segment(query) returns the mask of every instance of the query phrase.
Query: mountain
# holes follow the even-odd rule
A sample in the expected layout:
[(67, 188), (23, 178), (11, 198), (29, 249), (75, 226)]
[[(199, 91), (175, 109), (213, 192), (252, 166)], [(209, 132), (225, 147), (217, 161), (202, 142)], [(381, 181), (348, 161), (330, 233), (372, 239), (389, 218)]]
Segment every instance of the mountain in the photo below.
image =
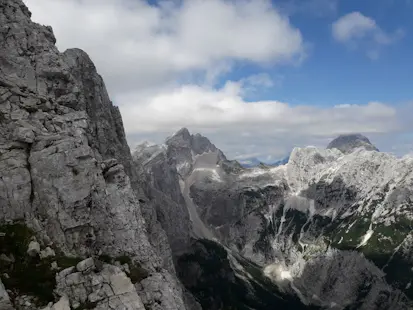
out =
[(279, 166), (287, 164), (289, 160), (290, 156), (289, 154), (288, 156), (270, 164), (270, 166)]
[(368, 138), (360, 134), (349, 134), (345, 135), (341, 135), (329, 143), (326, 149), (331, 149), (335, 148), (346, 154), (353, 152), (356, 148), (362, 148), (366, 150), (370, 150), (379, 151), (370, 141)]
[(247, 158), (240, 160), (238, 160), (241, 165), (246, 168), (250, 168), (258, 166), (263, 163), (262, 162), (262, 161), (255, 157), (250, 157), (252, 158)]
[[(294, 149), (285, 165), (273, 167), (263, 166), (253, 168), (223, 169), (228, 163), (224, 156), (217, 159), (218, 150), (191, 157), (187, 156), (185, 165), (191, 168), (178, 177), (189, 213), (195, 238), (215, 242), (229, 252), (232, 257), (241, 257), (255, 266), (282, 292), (307, 306), (338, 309), (411, 309), (413, 294), (411, 285), (413, 261), (412, 240), (413, 209), (410, 200), (413, 176), (413, 157), (399, 159), (389, 154), (379, 152), (358, 135), (356, 140), (339, 138), (326, 149), (319, 149), (312, 147)], [(185, 268), (178, 265), (178, 274), (183, 282), (197, 298), (218, 298), (216, 292), (205, 292), (202, 288), (207, 284), (195, 282), (186, 283)], [(180, 143), (186, 154), (192, 153), (190, 144)], [(197, 264), (201, 266), (205, 259), (197, 253)], [(175, 162), (169, 160), (172, 170)], [(365, 147), (359, 147), (360, 139)], [(268, 309), (264, 306), (253, 309)], [(190, 278), (197, 278), (194, 273)]]
[(49, 310), (92, 309), (180, 310), (269, 309), (412, 309), (413, 289), (411, 285), (413, 261), (412, 204), (413, 158), (408, 156), (400, 159), (377, 151), (364, 136), (340, 138), (326, 149), (294, 148), (286, 164), (275, 167), (263, 165), (247, 169), (230, 159), (204, 136), (181, 129), (160, 145), (144, 143), (131, 152), (127, 144), (119, 110), (111, 102), (103, 81), (88, 55), (79, 48), (58, 52), (52, 28), (32, 23), (30, 12), (21, 0), (0, 0), (0, 200), (0, 309)]
[(264, 162), (255, 157), (248, 158), (240, 160), (238, 160), (241, 165), (245, 168), (252, 168), (257, 167), (261, 165), (268, 166), (279, 166), (288, 163), (289, 157), (290, 156), (286, 156), (286, 157), (281, 159), (274, 162)]

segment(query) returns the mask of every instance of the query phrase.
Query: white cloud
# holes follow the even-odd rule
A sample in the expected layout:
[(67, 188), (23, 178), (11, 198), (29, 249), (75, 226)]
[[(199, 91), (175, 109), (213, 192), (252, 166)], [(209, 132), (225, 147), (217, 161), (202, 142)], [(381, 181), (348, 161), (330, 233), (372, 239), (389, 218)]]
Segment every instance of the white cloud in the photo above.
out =
[(293, 63), (304, 55), (303, 41), (300, 31), (292, 26), (287, 18), (278, 13), (269, 0), (244, 0), (240, 1), (208, 0), (165, 1), (155, 7), (142, 0), (90, 0), (86, 1), (70, 0), (24, 0), (31, 10), (35, 21), (52, 25), (56, 35), (58, 47), (62, 50), (72, 47), (80, 47), (88, 52), (105, 78), (112, 93), (124, 92), (133, 89), (147, 89), (174, 81), (179, 74), (200, 70), (215, 77), (221, 70), (228, 71), (228, 62), (245, 61), (262, 64)]
[[(244, 83), (229, 81), (220, 89), (189, 85), (167, 90), (143, 101), (141, 105), (135, 106), (128, 104), (121, 108), (125, 123), (129, 129), (131, 141), (139, 139), (143, 136), (163, 132), (165, 136), (184, 126), (195, 132), (200, 132), (209, 137), (229, 155), (242, 157), (246, 154), (254, 154), (258, 156), (266, 156), (270, 154), (283, 157), (293, 146), (310, 144), (324, 146), (328, 140), (339, 134), (351, 132), (360, 132), (371, 136), (401, 130), (405, 123), (400, 121), (400, 116), (395, 108), (380, 102), (372, 102), (362, 105), (346, 104), (329, 107), (292, 106), (286, 103), (275, 101), (265, 101), (247, 102), (243, 99)], [(130, 98), (126, 97), (122, 98), (123, 103), (132, 100), (136, 97), (132, 94)]]
[(243, 98), (244, 89), (242, 83), (229, 81), (220, 89), (216, 89), (192, 85), (187, 85), (157, 94), (138, 105), (128, 104), (128, 102), (134, 100), (135, 95), (120, 97), (120, 101), (127, 103), (120, 108), (123, 113), (124, 121), (131, 132), (164, 130), (186, 126), (193, 128), (210, 128), (233, 129), (237, 127), (267, 129), (273, 132), (309, 132), (313, 135), (328, 135), (345, 131), (350, 129), (362, 132), (384, 132), (397, 129), (396, 110), (379, 102), (372, 102), (365, 105), (341, 105), (324, 109), (307, 106), (301, 106), (293, 107), (285, 103), (274, 101), (245, 102)]
[(373, 59), (377, 59), (379, 56), (380, 46), (387, 45), (394, 43), (403, 36), (403, 31), (399, 29), (393, 33), (387, 32), (380, 28), (374, 19), (366, 16), (359, 12), (353, 12), (339, 18), (339, 19), (332, 24), (332, 34), (335, 40), (341, 43), (345, 44), (354, 49), (363, 46), (366, 50), (368, 56)]
[(365, 16), (359, 12), (352, 12), (338, 19), (333, 25), (332, 29), (334, 38), (341, 42), (346, 42), (355, 38), (361, 38), (367, 35), (369, 32), (376, 31), (378, 27), (373, 19)]

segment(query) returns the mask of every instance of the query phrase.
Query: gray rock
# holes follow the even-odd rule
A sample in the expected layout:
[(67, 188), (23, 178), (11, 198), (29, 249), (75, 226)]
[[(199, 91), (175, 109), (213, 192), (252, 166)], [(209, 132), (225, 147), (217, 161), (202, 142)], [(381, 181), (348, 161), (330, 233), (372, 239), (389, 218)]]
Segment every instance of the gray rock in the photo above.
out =
[[(132, 158), (126, 140), (119, 109), (112, 105), (103, 81), (87, 54), (79, 49), (70, 49), (61, 54), (55, 46), (56, 40), (51, 29), (32, 22), (29, 11), (21, 0), (1, 0), (0, 5), (0, 23), (5, 31), (0, 31), (0, 69), (0, 206), (0, 223), (24, 219), (27, 225), (35, 231), (39, 241), (50, 244), (63, 255), (81, 257), (90, 257), (100, 252), (113, 257), (125, 255), (151, 272), (163, 271), (163, 260), (172, 261), (167, 238), (163, 240), (163, 247), (156, 248), (151, 244), (149, 230), (156, 228), (160, 235), (164, 233), (157, 219), (147, 225), (142, 214), (140, 199), (143, 191), (132, 163)], [(184, 309), (181, 285), (174, 277), (170, 277), (161, 284), (166, 288), (177, 292), (178, 299), (164, 299), (175, 303), (166, 306), (177, 309)], [(118, 298), (110, 299), (112, 308), (117, 308)], [(31, 252), (39, 254), (40, 248), (35, 246)]]
[(15, 258), (14, 257), (11, 253), (10, 256), (10, 257), (3, 253), (0, 256), (0, 260), (7, 263), (13, 263), (15, 262)]
[(59, 269), (58, 265), (56, 261), (53, 261), (51, 264), (51, 270), (58, 270)]
[(90, 303), (95, 304), (94, 309), (105, 310), (114, 309), (143, 310), (145, 309), (139, 296), (134, 286), (131, 281), (121, 269), (113, 265), (105, 264), (100, 272), (92, 271), (86, 274), (81, 272), (76, 272), (73, 268), (59, 273), (56, 278), (57, 284), (57, 293), (63, 296), (67, 296), (73, 308)]
[(176, 163), (176, 168), (178, 172), (182, 177), (186, 177), (190, 173), (195, 156), (210, 152), (218, 152), (218, 161), (225, 160), (225, 155), (213, 144), (205, 137), (199, 134), (193, 135), (189, 133), (188, 129), (182, 128), (172, 136), (166, 139), (166, 141), (168, 157)]
[(46, 249), (40, 251), (40, 256), (42, 259), (50, 257), (54, 257), (56, 255), (54, 250), (49, 247), (44, 248)]
[(40, 244), (36, 241), (31, 241), (28, 246), (27, 252), (29, 255), (34, 257), (35, 256), (40, 254)]
[(25, 128), (19, 127), (18, 129), (17, 127), (13, 134), (16, 141), (18, 141), (28, 143), (33, 143), (33, 142), (35, 138), (34, 132), (29, 128)]
[(70, 310), (70, 303), (68, 298), (66, 297), (68, 296), (62, 296), (57, 303), (49, 305), (42, 310)]
[(366, 150), (379, 151), (370, 141), (368, 138), (360, 134), (348, 134), (346, 135), (341, 135), (329, 143), (326, 149), (331, 149), (335, 148), (346, 154), (350, 153), (356, 149), (361, 147)]
[(84, 274), (86, 274), (92, 271), (95, 267), (94, 261), (93, 258), (88, 258), (80, 262), (76, 265), (76, 269)]
[(13, 310), (15, 309), (12, 305), (8, 294), (3, 284), (0, 279), (0, 309), (9, 310)]

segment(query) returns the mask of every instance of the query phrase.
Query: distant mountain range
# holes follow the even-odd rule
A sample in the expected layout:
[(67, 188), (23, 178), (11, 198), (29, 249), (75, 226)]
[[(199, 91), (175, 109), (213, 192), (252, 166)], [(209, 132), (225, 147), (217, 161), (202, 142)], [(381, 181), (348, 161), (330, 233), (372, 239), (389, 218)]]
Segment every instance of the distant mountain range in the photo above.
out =
[(269, 166), (273, 166), (273, 167), (282, 165), (287, 164), (289, 159), (290, 155), (287, 156), (274, 162), (270, 162), (259, 160), (258, 158), (254, 157), (247, 158), (237, 161), (245, 168), (251, 168), (256, 167), (262, 165)]

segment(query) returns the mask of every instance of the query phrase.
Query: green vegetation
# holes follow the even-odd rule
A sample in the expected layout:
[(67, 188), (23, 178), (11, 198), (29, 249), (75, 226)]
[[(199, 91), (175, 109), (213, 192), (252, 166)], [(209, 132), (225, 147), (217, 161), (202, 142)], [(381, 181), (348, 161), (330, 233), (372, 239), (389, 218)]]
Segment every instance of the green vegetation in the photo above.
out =
[(43, 306), (50, 302), (56, 300), (53, 292), (56, 286), (55, 276), (58, 270), (52, 270), (51, 263), (55, 261), (59, 268), (59, 270), (74, 266), (83, 259), (79, 257), (70, 257), (66, 256), (60, 251), (55, 249), (56, 256), (41, 259), (38, 255), (33, 257), (27, 254), (28, 245), (34, 237), (34, 232), (22, 222), (17, 222), (10, 224), (0, 225), (0, 255), (3, 254), (4, 259), (0, 259), (0, 269), (1, 279), (6, 288), (12, 292), (10, 297), (23, 294), (33, 296), (37, 306)]
[(112, 259), (109, 255), (103, 254), (99, 256), (98, 259), (103, 262), (110, 264), (111, 264), (113, 259)]
[(123, 265), (124, 264), (131, 264), (132, 262), (131, 258), (130, 257), (125, 255), (122, 255), (117, 257), (116, 256), (115, 261), (117, 261), (121, 264)]
[(130, 272), (129, 276), (131, 280), (134, 284), (139, 282), (148, 277), (150, 273), (139, 264), (135, 263), (129, 266)]
[(96, 305), (97, 307), (97, 302), (93, 302), (87, 301), (85, 303), (79, 304), (81, 305), (77, 307), (76, 310), (82, 310), (95, 309)]
[(14, 257), (14, 262), (10, 261), (0, 260), (0, 269), (2, 281), (7, 289), (12, 291), (11, 297), (15, 294), (27, 294), (35, 297), (38, 305), (44, 305), (51, 301), (54, 301), (53, 291), (56, 285), (55, 278), (55, 271), (51, 270), (50, 265), (50, 260), (42, 260), (38, 257), (31, 257), (26, 252), (29, 244), (34, 234), (27, 226), (21, 223), (5, 225), (0, 226), (0, 231), (6, 235), (0, 237), (0, 252), (9, 257)]
[(370, 217), (366, 218), (361, 218), (356, 220), (352, 223), (348, 223), (347, 225), (341, 227), (339, 231), (335, 235), (333, 239), (332, 246), (339, 249), (347, 250), (352, 249), (356, 249), (360, 242), (362, 237), (364, 236), (369, 229), (370, 225)]
[(260, 267), (249, 261), (241, 257), (237, 257), (237, 261), (253, 279), (246, 280), (247, 275), (239, 276), (236, 271), (232, 269), (227, 251), (217, 243), (207, 240), (199, 240), (193, 246), (193, 251), (180, 257), (177, 263), (177, 269), (178, 275), (183, 283), (194, 295), (198, 300), (204, 309), (229, 309), (233, 310), (262, 309), (311, 309), (311, 307), (304, 306), (297, 297), (284, 294), (264, 275)]
[(55, 257), (50, 259), (52, 261), (56, 261), (58, 265), (59, 269), (65, 269), (70, 267), (75, 266), (81, 261), (85, 258), (83, 258), (74, 256), (66, 256), (60, 251), (56, 251), (56, 255)]
[[(357, 248), (366, 232), (370, 229), (371, 212), (358, 219), (349, 229), (349, 222), (342, 226), (338, 233), (334, 236), (332, 246), (342, 250), (356, 250), (362, 253), (377, 266), (383, 269), (386, 275), (386, 281), (394, 287), (404, 291), (411, 299), (413, 296), (413, 287), (406, 290), (406, 285), (410, 282), (413, 277), (412, 265), (406, 258), (399, 254), (396, 249), (405, 239), (411, 233), (413, 226), (413, 221), (403, 216), (396, 216), (394, 222), (387, 226), (383, 223), (371, 225), (373, 233), (368, 241), (364, 246)], [(372, 208), (374, 208), (380, 200), (375, 200)]]

